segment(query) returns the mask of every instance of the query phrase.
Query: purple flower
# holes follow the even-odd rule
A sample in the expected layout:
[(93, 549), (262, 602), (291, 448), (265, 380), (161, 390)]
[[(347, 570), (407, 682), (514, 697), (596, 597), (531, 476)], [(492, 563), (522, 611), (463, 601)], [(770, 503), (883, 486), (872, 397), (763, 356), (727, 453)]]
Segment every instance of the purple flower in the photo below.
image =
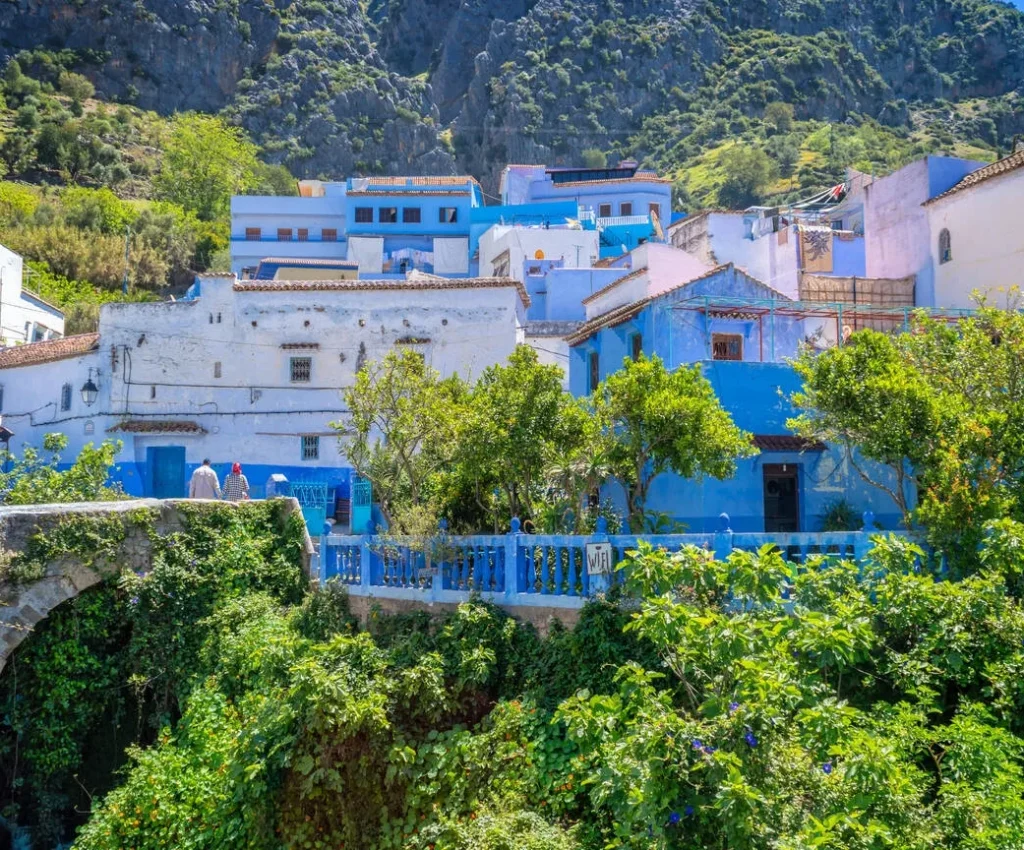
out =
[(692, 743), (692, 748), (695, 750), (702, 750), (704, 746), (702, 742), (698, 739), (694, 739)]
[(752, 748), (756, 747), (758, 744), (758, 740), (752, 731), (748, 726), (745, 732), (744, 738), (747, 744)]
[(672, 812), (669, 816), (669, 822), (672, 826), (678, 824), (681, 818), (678, 812)]
[(730, 703), (729, 708), (730, 713), (737, 711), (740, 707), (739, 703), (734, 701)]
[(684, 814), (687, 818), (694, 814), (694, 807), (691, 805), (687, 805), (684, 810)]
[(712, 755), (716, 750), (716, 748), (711, 746), (705, 746), (702, 751), (707, 755)]
[(831, 775), (833, 768), (831, 761), (826, 761), (822, 766), (823, 772), (827, 775)]
[(132, 606), (136, 606), (138, 605), (140, 600), (138, 596), (133, 596), (129, 601)]

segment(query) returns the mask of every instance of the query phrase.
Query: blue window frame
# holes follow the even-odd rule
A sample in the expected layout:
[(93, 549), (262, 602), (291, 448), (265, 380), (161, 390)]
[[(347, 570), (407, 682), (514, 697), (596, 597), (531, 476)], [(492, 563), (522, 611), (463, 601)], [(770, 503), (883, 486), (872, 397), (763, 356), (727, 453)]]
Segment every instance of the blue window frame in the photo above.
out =
[(304, 461), (319, 459), (319, 436), (301, 436), (301, 459)]
[(72, 387), (70, 383), (65, 383), (62, 388), (61, 397), (61, 411), (69, 411), (71, 407), (72, 391)]

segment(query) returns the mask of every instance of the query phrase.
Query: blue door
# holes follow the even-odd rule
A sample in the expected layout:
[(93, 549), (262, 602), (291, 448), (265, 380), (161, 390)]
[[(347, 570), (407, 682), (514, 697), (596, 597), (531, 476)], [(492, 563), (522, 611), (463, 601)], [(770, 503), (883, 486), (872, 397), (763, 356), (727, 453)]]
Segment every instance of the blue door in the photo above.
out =
[(151, 495), (156, 498), (181, 498), (186, 496), (185, 477), (185, 447), (172, 446), (147, 448), (147, 460), (150, 471), (151, 487)]

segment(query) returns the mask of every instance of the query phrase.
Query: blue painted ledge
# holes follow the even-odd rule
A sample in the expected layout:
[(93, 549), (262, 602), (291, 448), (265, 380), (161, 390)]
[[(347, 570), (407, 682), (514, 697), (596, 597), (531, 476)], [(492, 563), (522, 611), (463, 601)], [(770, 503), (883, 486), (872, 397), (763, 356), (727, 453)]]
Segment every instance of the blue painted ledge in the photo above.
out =
[(460, 603), (474, 595), (504, 607), (526, 606), (570, 609), (581, 608), (587, 600), (607, 591), (615, 576), (587, 570), (587, 544), (609, 544), (615, 565), (642, 540), (674, 552), (691, 545), (714, 551), (719, 558), (726, 558), (734, 549), (753, 551), (767, 544), (777, 546), (787, 560), (800, 565), (817, 554), (863, 562), (871, 546), (871, 532), (845, 532), (774, 534), (732, 533), (724, 517), (724, 530), (716, 533), (665, 535), (531, 535), (519, 533), (518, 521), (513, 521), (514, 532), (504, 535), (457, 537), (440, 536), (432, 543), (433, 563), (428, 564), (426, 555), (399, 541), (366, 535), (323, 535), (315, 573), (321, 584), (331, 581), (345, 585), (352, 596), (416, 601), (426, 603)]

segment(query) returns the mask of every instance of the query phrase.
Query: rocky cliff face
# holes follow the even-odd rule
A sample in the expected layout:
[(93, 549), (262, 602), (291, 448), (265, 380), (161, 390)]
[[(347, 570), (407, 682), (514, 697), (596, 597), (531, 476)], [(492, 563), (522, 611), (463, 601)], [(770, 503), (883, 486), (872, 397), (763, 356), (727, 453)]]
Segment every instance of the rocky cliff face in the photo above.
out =
[(113, 99), (129, 100), (144, 108), (165, 112), (181, 110), (218, 111), (233, 99), (240, 81), (252, 66), (267, 60), (279, 31), (279, 13), (275, 6), (261, 0), (237, 0), (231, 5), (215, 0), (84, 0), (15, 0), (0, 4), (0, 53), (5, 59), (22, 49), (75, 50), (80, 60), (78, 69), (92, 79), (99, 91)]
[[(297, 175), (335, 177), (355, 173), (472, 171), (493, 187), (498, 167), (506, 161), (578, 162), (585, 150), (646, 156), (648, 132), (688, 139), (678, 155), (691, 154), (713, 139), (741, 133), (771, 99), (793, 104), (797, 117), (860, 122), (870, 117), (911, 131), (908, 104), (1024, 94), (1024, 16), (1008, 6), (975, 0), (521, 0), (203, 0), (13, 0), (0, 4), (0, 43), (6, 55), (32, 48), (75, 51), (79, 70), (91, 78), (102, 94), (166, 113), (181, 109), (225, 110), (263, 145), (269, 158), (288, 164)], [(1016, 101), (1001, 103), (988, 119), (999, 138), (1024, 127)]]

